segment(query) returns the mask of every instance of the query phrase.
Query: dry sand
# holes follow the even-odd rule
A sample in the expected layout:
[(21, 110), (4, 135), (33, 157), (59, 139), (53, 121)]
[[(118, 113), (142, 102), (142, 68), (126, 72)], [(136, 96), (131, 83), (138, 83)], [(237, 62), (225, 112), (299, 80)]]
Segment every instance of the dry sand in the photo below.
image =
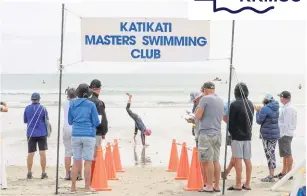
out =
[[(108, 181), (112, 191), (108, 192), (100, 192), (95, 195), (112, 196), (178, 196), (221, 195), (221, 193), (212, 194), (212, 193), (187, 192), (183, 190), (187, 182), (186, 180), (182, 181), (174, 181), (175, 173), (170, 173), (165, 171), (165, 168), (159, 167), (143, 167), (139, 166), (135, 167), (125, 168), (126, 172), (124, 173), (117, 173), (119, 180), (115, 181)], [(26, 167), (18, 166), (7, 166), (8, 190), (1, 190), (0, 195), (25, 195), (29, 196), (36, 195), (54, 195), (55, 191), (55, 167), (50, 167), (46, 170), (50, 178), (43, 180), (40, 179), (40, 167), (35, 166), (33, 174), (34, 179), (30, 180), (26, 180)], [(225, 193), (226, 196), (273, 196), (280, 196), (290, 192), (293, 181), (290, 181), (277, 192), (272, 192), (268, 189), (275, 183), (262, 183), (258, 180), (268, 174), (267, 173), (267, 168), (262, 166), (253, 168), (252, 183), (252, 191), (228, 192)], [(63, 180), (64, 168), (60, 168), (59, 191), (59, 195), (69, 195), (70, 185), (70, 181)], [(77, 195), (79, 196), (84, 195), (83, 190), (84, 181), (79, 181), (77, 185), (79, 189)], [(234, 175), (233, 171), (226, 182), (226, 188), (230, 186), (234, 183)], [(222, 185), (222, 180), (220, 184)]]

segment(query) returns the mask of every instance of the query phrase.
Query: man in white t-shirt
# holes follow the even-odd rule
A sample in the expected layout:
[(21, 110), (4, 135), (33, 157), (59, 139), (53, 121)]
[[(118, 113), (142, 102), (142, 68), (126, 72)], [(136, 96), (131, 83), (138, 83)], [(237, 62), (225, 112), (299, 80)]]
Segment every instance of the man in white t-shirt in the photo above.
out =
[[(281, 103), (284, 105), (282, 109), (281, 110), (279, 118), (279, 122), (278, 122), (280, 130), (280, 138), (278, 141), (280, 157), (284, 158), (283, 159), (283, 168), (281, 172), (276, 176), (275, 177), (280, 179), (284, 177), (292, 168), (293, 162), (291, 147), (292, 139), (293, 138), (297, 123), (297, 112), (291, 102), (291, 93), (287, 91), (284, 91), (278, 95), (280, 98)], [(292, 177), (289, 178), (292, 179)]]
[(63, 136), (63, 141), (65, 149), (65, 165), (66, 175), (65, 180), (71, 180), (71, 173), (70, 169), (71, 165), (71, 159), (73, 155), (72, 150), (71, 140), (72, 136), (72, 127), (68, 122), (68, 113), (70, 104), (76, 97), (76, 90), (73, 88), (71, 88), (67, 90), (67, 101), (63, 104), (64, 116)]

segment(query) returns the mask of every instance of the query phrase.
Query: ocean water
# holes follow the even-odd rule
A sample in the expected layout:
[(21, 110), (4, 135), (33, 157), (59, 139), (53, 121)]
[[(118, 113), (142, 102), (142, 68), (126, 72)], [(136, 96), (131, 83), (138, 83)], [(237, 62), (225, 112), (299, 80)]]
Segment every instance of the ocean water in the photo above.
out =
[[(76, 87), (81, 83), (90, 83), (91, 80), (96, 78), (102, 81), (103, 85), (103, 89), (101, 93), (101, 97), (105, 102), (108, 107), (123, 107), (127, 99), (125, 93), (129, 91), (133, 95), (133, 107), (184, 107), (190, 105), (189, 100), (189, 93), (193, 91), (198, 91), (203, 83), (218, 77), (223, 80), (216, 83), (216, 93), (226, 101), (228, 94), (228, 75), (222, 74), (209, 75), (203, 74), (122, 74), (63, 74), (62, 97), (65, 100), (64, 92), (67, 87)], [(31, 93), (36, 92), (41, 93), (41, 102), (47, 106), (58, 105), (59, 77), (57, 74), (19, 74), (15, 75), (11, 74), (3, 74), (1, 76), (1, 95), (3, 100), (7, 101), (11, 107), (24, 107), (29, 101)], [(251, 74), (234, 74), (232, 82), (231, 95), (233, 99), (233, 90), (235, 85), (240, 81), (244, 82), (248, 85), (250, 92), (250, 99), (255, 103), (260, 103), (265, 94), (269, 93), (275, 96), (283, 90), (287, 90), (292, 93), (293, 103), (299, 107), (305, 107), (305, 86), (301, 90), (297, 89), (299, 84), (305, 84), (305, 79), (304, 75), (271, 75), (267, 74), (263, 75)]]

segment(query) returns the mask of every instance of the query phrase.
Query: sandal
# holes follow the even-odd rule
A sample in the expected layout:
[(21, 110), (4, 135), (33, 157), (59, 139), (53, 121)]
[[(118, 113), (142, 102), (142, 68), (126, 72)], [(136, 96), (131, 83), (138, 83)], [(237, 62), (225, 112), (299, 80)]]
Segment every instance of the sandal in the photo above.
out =
[(226, 190), (233, 191), (242, 191), (242, 189), (239, 189), (233, 186), (230, 187)]
[(284, 176), (284, 174), (280, 173), (279, 174), (274, 176), (274, 178), (279, 178)]
[(266, 177), (262, 179), (261, 178), (261, 182), (275, 182), (275, 181), (274, 177), (270, 176), (268, 176)]
[(80, 173), (78, 172), (77, 180), (79, 181), (83, 180), (83, 179)]
[(27, 179), (33, 179), (32, 172), (28, 172), (27, 177)]
[(71, 172), (68, 173), (68, 176), (65, 177), (64, 180), (71, 180)]
[(251, 188), (244, 187), (246, 186), (243, 184), (242, 189), (247, 190), (251, 190)]
[(202, 189), (197, 192), (205, 192), (210, 193), (214, 193), (214, 190), (210, 190)]
[(95, 189), (91, 188), (90, 191), (85, 191), (84, 193), (85, 195), (96, 194), (97, 192)]

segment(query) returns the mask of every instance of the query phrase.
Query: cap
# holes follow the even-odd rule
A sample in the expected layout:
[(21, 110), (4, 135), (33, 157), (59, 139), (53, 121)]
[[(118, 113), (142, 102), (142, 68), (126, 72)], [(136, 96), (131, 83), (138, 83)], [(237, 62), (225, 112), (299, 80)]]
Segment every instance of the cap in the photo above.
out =
[(31, 96), (31, 100), (40, 100), (40, 94), (35, 92), (35, 94), (34, 92)]
[(279, 94), (277, 95), (280, 97), (282, 97), (286, 99), (290, 99), (291, 97), (291, 93), (287, 91), (284, 91)]
[(96, 79), (92, 80), (92, 82), (90, 84), (90, 88), (101, 88), (102, 85), (101, 84), (100, 80)]
[(209, 81), (210, 82), (205, 82), (201, 88), (202, 90), (205, 89), (215, 89), (215, 84), (214, 83)]
[(191, 92), (190, 95), (190, 101), (194, 102), (195, 100), (202, 96), (202, 93), (198, 92)]
[(152, 133), (151, 129), (146, 129), (144, 133), (146, 136), (150, 136)]
[(88, 98), (90, 94), (90, 89), (88, 85), (88, 84), (83, 83), (85, 84), (80, 84), (76, 90), (76, 95), (80, 98)]
[(268, 94), (267, 93), (264, 97), (264, 99), (269, 100), (273, 100), (274, 99), (272, 95)]

